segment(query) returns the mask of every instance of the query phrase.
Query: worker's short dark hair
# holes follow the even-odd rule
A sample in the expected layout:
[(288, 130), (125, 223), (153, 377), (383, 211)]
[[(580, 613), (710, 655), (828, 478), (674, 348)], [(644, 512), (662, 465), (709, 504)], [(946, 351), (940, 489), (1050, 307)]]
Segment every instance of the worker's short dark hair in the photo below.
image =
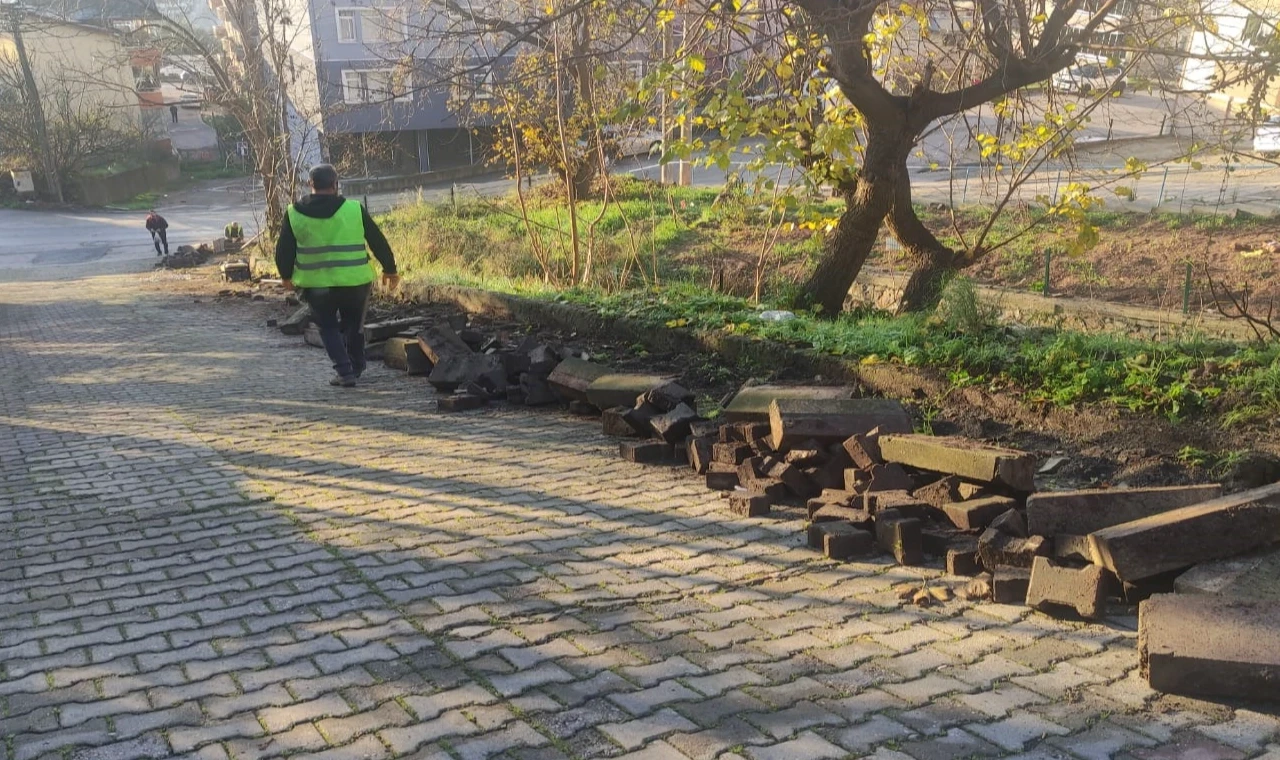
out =
[(329, 164), (321, 164), (311, 168), (309, 176), (312, 187), (316, 190), (328, 190), (333, 189), (337, 186), (338, 178), (338, 174), (335, 168)]

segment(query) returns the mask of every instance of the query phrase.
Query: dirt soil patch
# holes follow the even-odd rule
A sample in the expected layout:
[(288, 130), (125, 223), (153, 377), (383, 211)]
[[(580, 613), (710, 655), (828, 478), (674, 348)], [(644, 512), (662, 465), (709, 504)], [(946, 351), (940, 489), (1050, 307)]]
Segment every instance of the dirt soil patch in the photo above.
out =
[[(1044, 487), (1063, 489), (1117, 485), (1139, 486), (1174, 485), (1220, 480), (1237, 489), (1280, 480), (1277, 439), (1271, 425), (1225, 433), (1210, 420), (1175, 425), (1148, 417), (1091, 410), (1085, 426), (1016, 423), (998, 410), (1019, 407), (1021, 420), (1036, 419), (1035, 411), (1028, 415), (1016, 389), (979, 398), (958, 390), (939, 400), (906, 400), (919, 429), (942, 435), (957, 434), (996, 442), (1036, 453), (1043, 462), (1060, 456), (1064, 461), (1042, 478)], [(485, 332), (517, 339), (528, 334), (584, 353), (594, 360), (623, 371), (671, 374), (697, 393), (702, 410), (714, 409), (724, 398), (749, 380), (785, 383), (832, 384), (830, 379), (803, 375), (784, 366), (768, 374), (728, 363), (719, 355), (702, 352), (654, 353), (639, 345), (470, 314), (471, 325)], [(154, 290), (182, 294), (208, 307), (222, 319), (255, 322), (270, 331), (269, 320), (281, 321), (296, 309), (277, 286), (221, 283), (214, 266), (178, 273), (158, 273), (146, 279)], [(454, 305), (432, 304), (423, 305), (381, 300), (372, 307), (371, 320), (416, 316), (442, 321), (461, 313)]]

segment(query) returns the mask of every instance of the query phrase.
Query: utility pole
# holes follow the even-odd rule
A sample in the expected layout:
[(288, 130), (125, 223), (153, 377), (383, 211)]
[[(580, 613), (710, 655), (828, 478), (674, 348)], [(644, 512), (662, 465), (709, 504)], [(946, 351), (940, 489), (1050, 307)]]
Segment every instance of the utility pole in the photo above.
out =
[(24, 95), (40, 147), (43, 168), (49, 188), (59, 204), (64, 202), (63, 193), (53, 160), (42, 106), (36, 81), (33, 74), (22, 37), (21, 20), (22, 12), (17, 2), (6, 3), (10, 14), (12, 34), (15, 48), (24, 77), (25, 91)]

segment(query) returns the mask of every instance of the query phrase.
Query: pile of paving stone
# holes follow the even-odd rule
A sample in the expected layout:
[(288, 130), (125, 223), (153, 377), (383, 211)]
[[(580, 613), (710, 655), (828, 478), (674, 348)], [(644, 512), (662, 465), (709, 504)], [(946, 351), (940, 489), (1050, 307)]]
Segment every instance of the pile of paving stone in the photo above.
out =
[(214, 249), (209, 245), (203, 243), (197, 246), (183, 245), (177, 247), (173, 252), (162, 257), (156, 264), (156, 268), (175, 269), (195, 268), (204, 265), (214, 254)]
[[(724, 492), (729, 513), (746, 518), (765, 516), (778, 507), (806, 510), (808, 544), (832, 560), (846, 561), (886, 553), (905, 566), (941, 561), (951, 575), (972, 578), (962, 592), (968, 599), (1029, 606), (1047, 614), (1092, 620), (1104, 617), (1111, 602), (1139, 604), (1140, 657), (1152, 687), (1170, 692), (1280, 699), (1280, 553), (1269, 549), (1280, 540), (1280, 484), (1226, 496), (1218, 485), (1036, 492), (1039, 464), (1033, 454), (966, 439), (915, 434), (908, 411), (896, 400), (855, 397), (854, 388), (748, 385), (723, 404), (714, 421), (699, 415), (695, 395), (669, 377), (617, 372), (568, 350), (526, 337), (511, 343), (458, 323), (406, 319), (367, 325), (368, 341), (382, 349), (385, 364), (424, 377), (441, 394), (440, 411), (472, 410), (499, 399), (531, 406), (564, 405), (576, 413), (599, 415), (605, 434), (622, 438), (620, 456), (635, 463), (689, 467), (713, 489)], [(949, 585), (906, 589), (902, 601), (926, 606), (950, 599)], [(1274, 569), (1270, 598), (1241, 580), (1260, 566)], [(1230, 582), (1237, 590), (1218, 594)]]

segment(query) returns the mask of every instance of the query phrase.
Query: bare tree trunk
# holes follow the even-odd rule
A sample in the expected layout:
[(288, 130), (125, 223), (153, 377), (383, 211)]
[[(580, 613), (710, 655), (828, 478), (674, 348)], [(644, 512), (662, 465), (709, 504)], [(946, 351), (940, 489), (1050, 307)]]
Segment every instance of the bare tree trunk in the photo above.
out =
[[(942, 291), (955, 270), (955, 252), (941, 243), (919, 218), (912, 204), (910, 182), (903, 181), (898, 184), (894, 202), (886, 221), (891, 233), (916, 264), (899, 303), (898, 313), (925, 311), (936, 306), (941, 297)], [(903, 177), (907, 177), (907, 170), (904, 162), (901, 171)]]
[(827, 239), (825, 254), (803, 288), (802, 297), (811, 307), (820, 307), (823, 314), (833, 318), (841, 312), (850, 289), (873, 248), (882, 223), (892, 208), (900, 185), (909, 181), (905, 174), (905, 158), (912, 145), (911, 137), (902, 132), (892, 133), (879, 132), (869, 135), (865, 161), (854, 187), (844, 195), (846, 206), (835, 229)]

